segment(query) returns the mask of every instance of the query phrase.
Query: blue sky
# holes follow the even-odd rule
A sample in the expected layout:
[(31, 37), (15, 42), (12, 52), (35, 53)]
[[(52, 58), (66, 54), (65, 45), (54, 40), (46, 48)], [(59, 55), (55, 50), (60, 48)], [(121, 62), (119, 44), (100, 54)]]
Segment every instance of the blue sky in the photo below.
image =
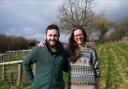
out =
[[(58, 7), (62, 5), (63, 1), (64, 0), (0, 0), (0, 33), (3, 34), (9, 35), (22, 36), (29, 39), (32, 38), (34, 38), (40, 41), (45, 38), (44, 31), (45, 33), (45, 29), (49, 24), (57, 22)], [(103, 11), (104, 11), (107, 17), (108, 18), (116, 22), (117, 21), (121, 20), (123, 17), (128, 16), (128, 1), (126, 0), (96, 0), (96, 2), (94, 6), (93, 7), (94, 12), (97, 14)], [(61, 34), (60, 40), (62, 41), (66, 41), (68, 40), (68, 36), (65, 34)]]

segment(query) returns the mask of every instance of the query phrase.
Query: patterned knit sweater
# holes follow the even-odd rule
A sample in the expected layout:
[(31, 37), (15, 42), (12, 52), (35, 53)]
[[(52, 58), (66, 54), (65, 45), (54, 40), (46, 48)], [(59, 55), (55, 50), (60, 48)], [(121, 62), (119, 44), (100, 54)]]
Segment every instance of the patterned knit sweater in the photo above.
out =
[(98, 60), (97, 55), (95, 51), (91, 49), (86, 47), (86, 48), (81, 49), (80, 54), (80, 58), (76, 61), (78, 62), (72, 63), (70, 63), (69, 67), (70, 71), (69, 69), (70, 72), (69, 79), (69, 84), (74, 85), (95, 85), (96, 83), (95, 81), (96, 77), (99, 77), (99, 75)]

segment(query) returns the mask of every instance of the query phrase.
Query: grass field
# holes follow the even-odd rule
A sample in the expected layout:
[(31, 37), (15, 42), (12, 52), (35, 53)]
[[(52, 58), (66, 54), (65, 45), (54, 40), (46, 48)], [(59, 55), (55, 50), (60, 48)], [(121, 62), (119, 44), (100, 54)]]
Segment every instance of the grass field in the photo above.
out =
[[(107, 43), (109, 44), (96, 45), (97, 52), (99, 59), (100, 64), (99, 62), (99, 64), (101, 73), (100, 82), (100, 89), (128, 89), (128, 44), (122, 43)], [(6, 85), (2, 84), (2, 87), (0, 84), (0, 89), (31, 89), (31, 86), (26, 84), (22, 85), (21, 87), (11, 86), (8, 88)], [(67, 81), (67, 75), (66, 73), (64, 77), (65, 81)]]
[(100, 83), (100, 89), (128, 89), (128, 46), (127, 44), (123, 44), (111, 43), (113, 44), (109, 44), (101, 45), (97, 46), (97, 52), (99, 57), (100, 65), (101, 74)]

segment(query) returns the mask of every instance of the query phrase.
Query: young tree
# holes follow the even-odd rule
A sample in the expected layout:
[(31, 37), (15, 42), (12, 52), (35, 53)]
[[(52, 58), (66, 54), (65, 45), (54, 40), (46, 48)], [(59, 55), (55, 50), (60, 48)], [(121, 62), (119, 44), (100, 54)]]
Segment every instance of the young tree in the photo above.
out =
[(94, 17), (92, 23), (91, 22), (92, 28), (96, 28), (94, 29), (100, 32), (99, 38), (102, 42), (104, 40), (106, 33), (111, 27), (113, 24), (113, 22), (109, 20), (105, 17), (104, 13), (101, 13), (101, 14)]
[(123, 18), (123, 20), (118, 24), (117, 29), (118, 27), (118, 32), (119, 32), (121, 37), (126, 36), (128, 36), (128, 17), (127, 17)]
[(114, 33), (112, 33), (111, 38), (113, 40), (121, 40), (123, 36), (124, 37), (127, 37), (128, 35), (128, 17), (124, 17), (120, 22), (116, 23), (114, 24), (116, 24)]

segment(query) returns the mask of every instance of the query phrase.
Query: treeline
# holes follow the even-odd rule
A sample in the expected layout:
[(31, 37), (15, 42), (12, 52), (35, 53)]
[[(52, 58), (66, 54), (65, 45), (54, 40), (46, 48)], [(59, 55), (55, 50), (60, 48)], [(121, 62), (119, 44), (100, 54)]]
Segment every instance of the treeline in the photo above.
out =
[(24, 39), (26, 38), (19, 36), (21, 37), (9, 36), (2, 34), (0, 34), (0, 52), (3, 52), (11, 50), (11, 51), (14, 50), (21, 50), (28, 49), (35, 45), (36, 43), (36, 41), (34, 39), (30, 40)]

